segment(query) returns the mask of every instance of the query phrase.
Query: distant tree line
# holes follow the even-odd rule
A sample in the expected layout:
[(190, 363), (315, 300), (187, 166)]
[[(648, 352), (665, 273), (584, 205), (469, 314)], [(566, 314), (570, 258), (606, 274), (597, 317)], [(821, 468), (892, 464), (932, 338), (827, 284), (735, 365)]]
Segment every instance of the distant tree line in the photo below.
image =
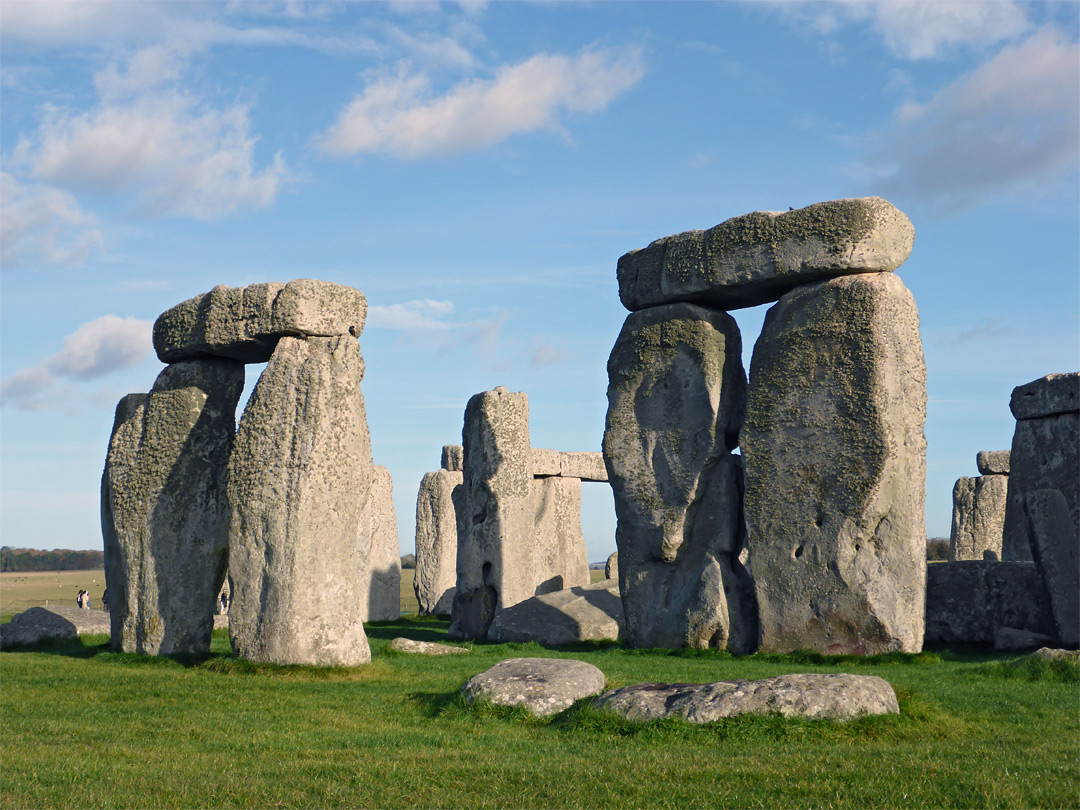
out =
[(949, 539), (942, 537), (936, 537), (927, 539), (927, 561), (947, 561), (949, 557)]
[(2, 546), (0, 550), (0, 571), (10, 572), (77, 570), (92, 570), (104, 567), (104, 551), (54, 549), (50, 551)]

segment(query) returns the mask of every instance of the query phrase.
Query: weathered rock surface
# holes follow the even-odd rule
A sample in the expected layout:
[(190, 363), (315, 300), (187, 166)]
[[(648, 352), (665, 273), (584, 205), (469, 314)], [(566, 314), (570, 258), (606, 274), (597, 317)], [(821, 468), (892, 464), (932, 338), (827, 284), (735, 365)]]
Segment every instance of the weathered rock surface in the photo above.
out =
[(591, 482), (608, 482), (608, 476), (602, 452), (579, 451), (560, 452), (561, 464), (560, 475)]
[(990, 559), (997, 560), (1001, 559), (1003, 530), (1008, 486), (1008, 475), (986, 475), (974, 478), (962, 477), (954, 484), (952, 524), (949, 551), (949, 561)]
[(1010, 409), (1017, 420), (1031, 419), (1080, 411), (1080, 371), (1069, 373), (1055, 373), (1014, 388), (1010, 401)]
[(907, 217), (884, 199), (872, 197), (822, 202), (790, 212), (756, 212), (730, 219), (708, 230), (687, 232), (656, 240), (647, 247), (624, 255), (618, 262), (619, 295), (623, 304), (632, 311), (673, 302), (691, 302), (726, 310), (758, 305), (776, 300), (795, 287), (838, 275), (893, 271), (910, 256), (915, 231)]
[(400, 592), (401, 572), (398, 534), (391, 475), (387, 467), (379, 465), (373, 468), (369, 498), (361, 514), (358, 536), (366, 573), (361, 579), (360, 615), (361, 621), (382, 621), (399, 619), (401, 599)]
[(0, 649), (8, 649), (14, 646), (35, 644), (46, 638), (71, 639), (84, 635), (109, 635), (111, 631), (109, 614), (67, 606), (43, 607), (37, 606), (15, 615), (9, 623), (0, 626)]
[(1057, 489), (1064, 495), (1071, 519), (1071, 534), (1074, 543), (1080, 542), (1080, 412), (1076, 403), (1080, 397), (1080, 373), (1050, 375), (1014, 389), (1010, 405), (1017, 418), (1010, 457), (1009, 491), (1006, 510), (1002, 556), (1007, 560), (1031, 561), (1033, 540), (1024, 505), (1025, 493), (1039, 489)]
[(581, 525), (581, 484), (579, 479), (557, 477), (534, 479), (531, 484), (531, 498), (533, 514), (533, 526), (528, 558), (521, 554), (521, 566), (527, 565), (531, 571), (532, 594), (538, 595), (589, 584), (590, 580), (585, 543)]
[(240, 422), (230, 462), (229, 493), (233, 511), (230, 533), (230, 572), (233, 586), (229, 634), (236, 654), (252, 660), (286, 664), (353, 666), (370, 660), (370, 651), (359, 613), (364, 562), (358, 538), (360, 519), (371, 489), (373, 466), (361, 385), (364, 367), (356, 339), (346, 336), (327, 338), (282, 338), (253, 392)]
[(994, 641), (994, 650), (1018, 650), (1039, 648), (1054, 642), (1054, 638), (1038, 633), (1006, 627), (1002, 627), (995, 630)]
[(922, 646), (926, 563), (924, 526), (926, 375), (915, 302), (897, 275), (888, 273), (845, 276), (796, 288), (770, 309), (752, 355), (747, 418), (741, 436), (746, 469), (745, 511), (750, 570), (755, 583), (761, 627), (761, 650), (778, 652), (809, 649), (825, 653), (877, 654), (897, 650), (916, 653)]
[(976, 457), (977, 468), (981, 475), (1008, 475), (1010, 471), (1010, 451), (980, 451)]
[(930, 564), (927, 568), (927, 583), (925, 613), (925, 643), (994, 643), (998, 632), (1003, 628), (1034, 633), (1053, 638), (1056, 633), (1048, 597), (1041, 576), (1033, 563), (984, 561), (980, 560)]
[(1029, 657), (1040, 660), (1049, 661), (1056, 661), (1061, 660), (1080, 665), (1080, 651), (1055, 648), (1043, 647), (1032, 653)]
[(286, 284), (274, 282), (234, 288), (220, 285), (209, 292), (183, 302), (164, 312), (155, 322), (153, 336), (155, 350), (162, 361), (168, 363), (209, 355), (229, 358), (248, 363), (268, 362), (279, 338), (286, 336), (360, 336), (366, 316), (366, 299), (358, 290), (329, 282), (298, 278)]
[(892, 686), (880, 677), (842, 674), (793, 674), (753, 681), (732, 681), (703, 684), (639, 684), (606, 692), (594, 701), (594, 707), (610, 710), (628, 720), (643, 722), (677, 716), (691, 723), (702, 724), (741, 714), (778, 714), (785, 717), (821, 717), (836, 720), (848, 720), (862, 715), (899, 714), (898, 702)]
[(392, 640), (387, 648), (402, 653), (435, 656), (453, 654), (470, 653), (468, 649), (451, 645), (413, 640), (402, 637), (398, 637)]
[(244, 385), (243, 364), (230, 360), (208, 358), (169, 365), (159, 375), (149, 395), (126, 395), (118, 405), (101, 484), (101, 516), (113, 646), (123, 651), (153, 655), (206, 654), (209, 650), (215, 605), (227, 566), (230, 506), (226, 493), (226, 475), (235, 426), (235, 410)]
[(618, 571), (618, 552), (613, 552), (607, 559), (605, 565), (605, 579), (611, 579), (618, 580), (619, 576)]
[(446, 445), (442, 448), (441, 465), (442, 469), (453, 472), (463, 472), (463, 445)]
[(752, 601), (752, 587), (737, 557), (743, 543), (740, 509), (742, 473), (738, 458), (731, 455), (745, 411), (746, 389), (738, 327), (728, 314), (688, 304), (674, 304), (637, 311), (627, 318), (609, 359), (608, 409), (603, 451), (616, 506), (620, 588), (624, 605), (627, 641), (637, 647), (717, 647), (750, 652), (757, 637)]
[(1059, 641), (1072, 648), (1080, 645), (1080, 541), (1073, 529), (1073, 523), (1065, 495), (1059, 490), (1038, 489), (1026, 492), (1024, 502), (1036, 564), (1047, 590)]
[(463, 473), (442, 469), (425, 475), (422, 480), (417, 498), (415, 546), (416, 564), (414, 579), (414, 592), (418, 601), (420, 614), (450, 616), (456, 589), (457, 569), (457, 528), (455, 511), (452, 498), (453, 491), (463, 483)]
[(561, 475), (562, 463), (561, 454), (555, 450), (540, 448), (531, 448), (532, 470), (532, 476), (537, 477), (557, 476)]
[(579, 699), (599, 694), (605, 686), (605, 676), (599, 669), (588, 663), (571, 659), (519, 658), (504, 660), (488, 670), (468, 680), (461, 690), (467, 703), (483, 700), (499, 705), (522, 706), (535, 715), (541, 717), (557, 713), (569, 707)]
[(608, 580), (536, 596), (498, 612), (489, 628), (487, 640), (499, 643), (535, 641), (546, 646), (555, 646), (587, 641), (617, 640), (621, 636), (622, 616), (622, 604), (616, 579)]

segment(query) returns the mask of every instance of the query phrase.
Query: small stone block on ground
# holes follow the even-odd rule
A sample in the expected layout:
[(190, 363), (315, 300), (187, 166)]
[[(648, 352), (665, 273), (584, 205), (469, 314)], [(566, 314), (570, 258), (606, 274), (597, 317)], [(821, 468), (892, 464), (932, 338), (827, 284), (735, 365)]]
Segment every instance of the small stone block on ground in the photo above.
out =
[(468, 704), (482, 699), (500, 706), (522, 706), (535, 716), (544, 717), (563, 711), (580, 699), (600, 694), (605, 686), (605, 676), (598, 668), (585, 662), (571, 659), (519, 658), (504, 660), (488, 670), (468, 680), (461, 690)]
[(390, 642), (388, 649), (402, 653), (435, 656), (451, 654), (470, 653), (468, 649), (462, 647), (430, 642), (417, 641), (402, 637), (397, 637)]
[(48, 607), (36, 606), (14, 616), (10, 623), (0, 626), (0, 649), (6, 649), (18, 645), (33, 645), (46, 638), (71, 639), (84, 635), (110, 635), (110, 615), (106, 613), (64, 606)]

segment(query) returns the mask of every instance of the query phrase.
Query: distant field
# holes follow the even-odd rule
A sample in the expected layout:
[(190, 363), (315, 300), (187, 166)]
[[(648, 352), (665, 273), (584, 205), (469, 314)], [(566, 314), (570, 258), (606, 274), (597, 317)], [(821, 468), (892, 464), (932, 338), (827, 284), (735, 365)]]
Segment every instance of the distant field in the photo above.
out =
[(77, 593), (81, 588), (90, 592), (92, 609), (101, 610), (101, 595), (105, 588), (104, 569), (82, 571), (33, 572), (7, 572), (0, 574), (0, 615), (8, 615), (22, 611), (34, 605), (64, 605), (75, 608)]

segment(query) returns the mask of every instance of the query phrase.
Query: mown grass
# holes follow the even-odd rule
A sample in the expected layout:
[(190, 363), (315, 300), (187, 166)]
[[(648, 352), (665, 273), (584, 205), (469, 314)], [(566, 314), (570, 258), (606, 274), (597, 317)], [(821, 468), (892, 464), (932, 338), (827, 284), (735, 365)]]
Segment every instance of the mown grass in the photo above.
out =
[[(613, 644), (586, 644), (551, 651), (535, 644), (471, 645), (471, 654), (430, 658), (392, 653), (385, 646), (397, 634), (423, 640), (445, 640), (447, 622), (413, 617), (368, 626), (374, 660), (366, 667), (335, 669), (258, 665), (231, 657), (226, 633), (215, 632), (211, 656), (202, 661), (159, 659), (109, 652), (104, 637), (0, 654), (0, 715), (3, 731), (0, 807), (955, 807), (1074, 807), (1080, 804), (1080, 687), (1075, 666), (1013, 665), (1007, 656), (978, 651), (941, 651), (867, 659), (813, 655), (732, 657), (720, 651), (632, 651)], [(595, 711), (584, 701), (556, 719), (536, 720), (519, 709), (466, 705), (457, 694), (463, 681), (504, 658), (522, 656), (574, 657), (598, 665), (613, 686), (649, 681), (693, 682), (766, 677), (792, 671), (851, 672), (879, 675), (895, 685), (902, 714), (839, 724), (765, 717), (734, 718), (703, 727), (672, 721), (638, 726)]]

